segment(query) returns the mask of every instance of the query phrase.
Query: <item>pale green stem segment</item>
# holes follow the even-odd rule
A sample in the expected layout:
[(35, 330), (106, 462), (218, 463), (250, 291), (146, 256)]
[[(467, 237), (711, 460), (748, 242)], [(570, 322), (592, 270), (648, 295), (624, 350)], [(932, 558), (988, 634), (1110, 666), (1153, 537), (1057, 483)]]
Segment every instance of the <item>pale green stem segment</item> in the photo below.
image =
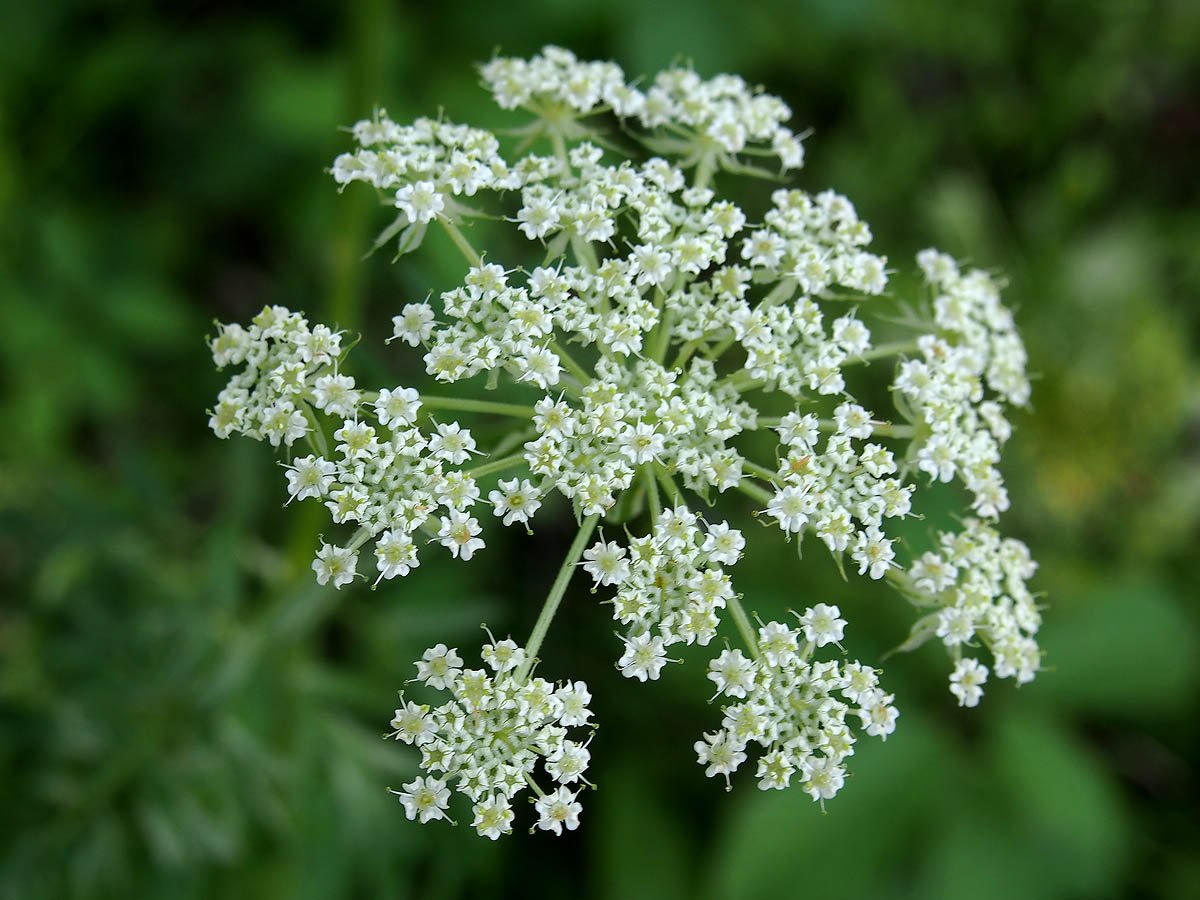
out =
[(552, 339), (549, 343), (550, 350), (556, 354), (570, 373), (579, 381), (581, 386), (586, 386), (592, 380), (586, 369), (563, 347), (559, 341)]
[(584, 519), (545, 601), (541, 612), (525, 645), (526, 661), (522, 668), (521, 678), (526, 677), (529, 672), (565, 592), (576, 565), (580, 559), (599, 519), (599, 515), (593, 515)]
[[(909, 439), (916, 436), (917, 430), (913, 425), (899, 425), (888, 423), (872, 423), (872, 436), (891, 437), (901, 439)], [(823, 431), (838, 431), (838, 426), (836, 421), (828, 419), (820, 419), (817, 426)]]
[(300, 406), (310, 429), (306, 434), (306, 438), (312, 448), (323, 458), (329, 458), (328, 445), (324, 431), (314, 411), (308, 403), (301, 401)]
[(717, 158), (715, 152), (708, 152), (703, 155), (697, 166), (694, 182), (694, 187), (701, 189), (708, 188), (711, 182), (712, 177), (715, 172), (717, 163)]
[(677, 506), (682, 504), (684, 499), (681, 491), (664, 467), (658, 463), (653, 464), (655, 474), (658, 480), (671, 503)]
[(455, 223), (444, 217), (439, 217), (438, 221), (463, 255), (473, 267), (480, 267), (482, 263), (482, 258)]
[(775, 494), (761, 487), (746, 480), (742, 480), (737, 484), (736, 489), (759, 502), (763, 504), (769, 503)]
[(649, 349), (649, 356), (652, 361), (660, 364), (664, 363), (670, 344), (670, 335), (673, 324), (674, 312), (668, 307), (661, 310), (661, 318), (657, 329), (654, 333), (652, 343)]
[(522, 405), (473, 399), (421, 394), (420, 398), (423, 408), (485, 413), (525, 419), (531, 419), (535, 414), (535, 407)]
[(705, 341), (702, 337), (688, 342), (681, 347), (673, 364), (672, 368), (680, 370)]
[(363, 527), (358, 529), (352, 537), (346, 548), (351, 551), (355, 551), (365, 543), (371, 536), (369, 529)]
[(518, 453), (492, 460), (465, 471), (465, 475), (474, 479), (478, 479), (525, 463), (524, 454)]
[(658, 485), (654, 472), (650, 465), (642, 466), (641, 472), (645, 486), (650, 507), (650, 511), (656, 521), (661, 516), (662, 508)]
[(736, 625), (753, 658), (757, 659), (759, 655), (759, 649), (754, 628), (740, 602), (739, 598), (735, 595), (728, 601), (728, 607)]
[(777, 472), (753, 462), (747, 459), (743, 459), (743, 466), (752, 473), (771, 484), (775, 484), (778, 477)]
[(898, 355), (915, 353), (920, 349), (916, 340), (905, 341), (881, 344), (865, 352), (859, 356), (848, 359), (842, 365), (848, 365), (857, 362), (866, 362)]
[(721, 383), (731, 386), (739, 392), (748, 392), (762, 387), (766, 383), (759, 379), (755, 379), (748, 371), (742, 370), (731, 375), (724, 379)]

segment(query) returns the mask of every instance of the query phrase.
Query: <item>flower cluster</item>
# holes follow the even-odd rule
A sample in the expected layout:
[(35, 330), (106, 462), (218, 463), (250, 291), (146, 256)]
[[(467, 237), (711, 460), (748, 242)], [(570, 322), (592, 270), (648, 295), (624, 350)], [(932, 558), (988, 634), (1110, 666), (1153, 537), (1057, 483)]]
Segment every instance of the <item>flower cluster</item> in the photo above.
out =
[(854, 442), (870, 437), (875, 427), (868, 412), (859, 405), (847, 402), (837, 407), (824, 445), (819, 440), (821, 424), (815, 415), (793, 412), (784, 417), (777, 430), (788, 454), (781, 460), (774, 480), (778, 487), (766, 510), (786, 533), (800, 533), (809, 528), (837, 555), (849, 549), (860, 573), (879, 580), (894, 564), (892, 541), (883, 535), (883, 519), (906, 516), (910, 512), (913, 487), (894, 477), (899, 469), (892, 452), (879, 443), (867, 443), (858, 450)]
[(1033, 679), (1040, 665), (1040, 653), (1035, 637), (1041, 622), (1040, 610), (1026, 584), (1038, 568), (1026, 545), (1019, 540), (1001, 537), (991, 526), (971, 518), (960, 533), (939, 533), (937, 551), (927, 551), (915, 560), (901, 579), (903, 589), (915, 593), (920, 603), (939, 607), (915, 625), (914, 634), (924, 638), (934, 634), (944, 643), (958, 663), (951, 677), (951, 690), (963, 706), (977, 706), (989, 669), (974, 658), (963, 656), (964, 648), (972, 648), (977, 640), (993, 654), (996, 676), (1026, 683)]
[[(427, 773), (395, 792), (409, 817), (423, 823), (447, 817), (451, 788), (472, 802), (473, 826), (479, 834), (493, 840), (510, 832), (515, 816), (511, 802), (529, 787), (536, 795), (537, 828), (560, 834), (578, 827), (581, 808), (578, 798), (590, 758), (587, 745), (568, 738), (569, 729), (589, 726), (591, 695), (583, 681), (556, 685), (532, 675), (529, 657), (514, 641), (508, 639), (484, 644), (480, 655), (487, 669), (466, 669), (457, 651), (441, 643), (428, 650), (416, 665), (419, 682), (451, 697), (436, 708), (401, 696), (401, 707), (394, 712), (391, 737), (420, 749), (422, 771)], [(547, 792), (534, 778), (539, 769), (554, 789)]]
[(1011, 426), (1004, 415), (1003, 404), (1024, 405), (1030, 397), (1024, 346), (1016, 332), (1011, 312), (1001, 304), (997, 284), (987, 273), (975, 269), (963, 275), (951, 257), (927, 249), (917, 257), (929, 286), (935, 293), (933, 307), (936, 332), (922, 336), (917, 343), (921, 358), (905, 360), (899, 367), (893, 386), (904, 402), (906, 416), (928, 432), (917, 452), (918, 467), (932, 478), (946, 482), (958, 475), (974, 496), (973, 507), (978, 515), (993, 519), (1009, 507), (1009, 498), (997, 467), (1001, 448), (1011, 435)]
[(893, 732), (898, 713), (893, 704), (894, 697), (880, 689), (876, 670), (858, 663), (819, 662), (812, 658), (813, 650), (841, 640), (846, 623), (838, 607), (820, 604), (805, 611), (795, 629), (776, 621), (759, 627), (756, 658), (748, 658), (739, 650), (726, 650), (709, 664), (709, 678), (716, 684), (718, 695), (734, 701), (723, 707), (722, 727), (694, 745), (709, 778), (720, 774), (727, 780), (747, 759), (747, 746), (756, 742), (764, 751), (757, 761), (758, 787), (763, 790), (784, 790), (795, 776), (809, 795), (819, 802), (833, 797), (842, 788), (845, 776), (844, 760), (854, 753), (855, 736), (846, 716), (856, 715), (867, 734), (885, 739)]
[[(1010, 502), (998, 467), (1012, 429), (1006, 415), (1029, 400), (1025, 352), (995, 278), (930, 249), (917, 256), (930, 295), (905, 305), (888, 295), (888, 259), (872, 251), (872, 232), (845, 196), (783, 187), (743, 207), (718, 194), (716, 178), (763, 171), (754, 160), (773, 158), (784, 172), (800, 167), (804, 152), (784, 103), (727, 74), (706, 80), (689, 68), (673, 68), (646, 82), (630, 81), (614, 63), (584, 61), (552, 46), (530, 59), (493, 58), (480, 72), (498, 106), (530, 117), (502, 136), (440, 118), (399, 125), (381, 111), (352, 127), (355, 148), (333, 161), (333, 181), (371, 185), (395, 217), (376, 242), (412, 254), (430, 234), (460, 250), (466, 270), (395, 310), (390, 343), (419, 355), (438, 392), (406, 386), (364, 390), (347, 373), (341, 332), (269, 306), (247, 326), (221, 325), (210, 346), (218, 368), (235, 368), (210, 415), (214, 432), (268, 441), (283, 453), (289, 501), (322, 503), (342, 537), (321, 542), (312, 565), (319, 583), (342, 587), (359, 578), (359, 552), (374, 552), (375, 584), (413, 572), (421, 544), (440, 544), (461, 561), (484, 552), (486, 515), (531, 531), (540, 517), (572, 513), (579, 528), (524, 649), (508, 640), (484, 647), (490, 671), (464, 669), (457, 653), (439, 644), (418, 664), (421, 680), (453, 697), (437, 710), (406, 700), (393, 723), (396, 737), (421, 748), (425, 773), (398, 793), (410, 818), (445, 818), (452, 786), (474, 802), (474, 827), (493, 838), (510, 829), (514, 794), (531, 787), (541, 827), (558, 832), (578, 823), (578, 788), (588, 752), (564, 731), (588, 722), (583, 684), (557, 687), (530, 675), (533, 663), (577, 567), (608, 593), (621, 632), (618, 670), (640, 682), (660, 679), (672, 647), (681, 656), (709, 647), (729, 623), (746, 646), (708, 655), (725, 714), (721, 727), (696, 746), (708, 774), (730, 776), (757, 743), (759, 786), (779, 789), (795, 781), (820, 802), (840, 789), (857, 722), (868, 735), (888, 736), (898, 714), (875, 669), (857, 662), (814, 660), (814, 650), (839, 642), (845, 622), (837, 605), (815, 604), (793, 628), (774, 620), (755, 628), (727, 571), (742, 555), (746, 540), (717, 514), (702, 519), (694, 510), (737, 502), (797, 543), (814, 534), (848, 575), (891, 585), (922, 614), (905, 650), (937, 635), (955, 663), (950, 689), (961, 705), (976, 706), (990, 672), (974, 648), (989, 649), (995, 675), (1027, 682), (1040, 668), (1037, 607), (1026, 585), (1036, 569), (1023, 543), (999, 536), (994, 523)], [(902, 542), (895, 522), (914, 513), (927, 482), (961, 482), (972, 519), (931, 547)], [(461, 421), (437, 419), (440, 410), (514, 426), (489, 456)], [(867, 363), (887, 366), (895, 412), (860, 401)], [(476, 248), (473, 222), (482, 217), (508, 240)], [(539, 764), (556, 786), (548, 793), (532, 779)]]
[(732, 582), (722, 567), (736, 564), (746, 543), (740, 532), (724, 523), (702, 525), (696, 515), (682, 506), (662, 511), (653, 521), (651, 534), (630, 540), (628, 549), (614, 542), (599, 542), (584, 553), (584, 567), (596, 585), (615, 586), (617, 595), (612, 602), (614, 619), (625, 627), (624, 652), (618, 664), (623, 675), (643, 681), (657, 679), (666, 660), (666, 648), (676, 643), (708, 645), (717, 632), (719, 613), (733, 596)]

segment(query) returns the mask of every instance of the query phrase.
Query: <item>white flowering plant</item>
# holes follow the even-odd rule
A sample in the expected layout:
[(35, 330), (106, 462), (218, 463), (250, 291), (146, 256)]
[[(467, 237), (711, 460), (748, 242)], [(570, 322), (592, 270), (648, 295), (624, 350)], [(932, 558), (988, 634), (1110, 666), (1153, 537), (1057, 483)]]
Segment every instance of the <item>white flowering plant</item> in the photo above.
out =
[[(451, 820), (451, 790), (467, 797), (477, 833), (494, 840), (512, 829), (515, 797), (528, 790), (538, 828), (560, 833), (578, 826), (588, 749), (591, 695), (583, 681), (554, 684), (534, 675), (539, 652), (574, 572), (580, 567), (610, 604), (619, 632), (616, 668), (637, 681), (659, 680), (680, 644), (704, 647), (722, 716), (694, 745), (706, 773), (726, 780), (751, 760), (761, 790), (798, 786), (822, 804), (840, 790), (859, 734), (887, 739), (899, 714), (875, 667), (844, 659), (841, 607), (819, 602), (788, 621), (754, 621), (728, 574), (746, 547), (744, 535), (719, 518), (718, 506), (745, 506), (797, 545), (811, 533), (849, 575), (890, 583), (920, 614), (902, 650), (939, 637), (951, 656), (950, 691), (961, 706), (977, 706), (990, 675), (1027, 683), (1039, 669), (1039, 608), (1026, 584), (1037, 568), (1024, 543), (999, 535), (994, 522), (1010, 503), (997, 463), (1012, 431), (1005, 413), (1029, 402), (1025, 352), (995, 278), (929, 249), (916, 258), (928, 291), (898, 310), (887, 298), (888, 260), (868, 250), (873, 234), (844, 196), (779, 187), (763, 212), (746, 211), (714, 190), (716, 175), (786, 179), (803, 164), (803, 145), (784, 103), (728, 74), (705, 80), (689, 68), (670, 68), (642, 90), (613, 63), (585, 61), (549, 46), (531, 60), (496, 58), (481, 67), (482, 81), (500, 107), (526, 116), (510, 153), (492, 132), (439, 119), (397, 124), (381, 111), (353, 127), (354, 147), (331, 166), (337, 185), (367, 184), (396, 215), (376, 245), (396, 242), (400, 256), (418, 250), (430, 229), (443, 231), (466, 258), (461, 285), (397, 310), (390, 340), (415, 349), (444, 393), (394, 385), (366, 391), (346, 371), (344, 334), (282, 307), (267, 307), (247, 325), (221, 324), (210, 344), (215, 364), (235, 370), (210, 413), (214, 432), (265, 440), (284, 453), (289, 500), (322, 503), (345, 538), (321, 543), (311, 567), (322, 586), (410, 576), (431, 544), (466, 562), (486, 551), (485, 520), (530, 529), (543, 507), (569, 503), (579, 527), (527, 642), (491, 639), (482, 649), (483, 669), (467, 669), (457, 650), (438, 643), (416, 663), (419, 691), (449, 694), (440, 706), (403, 695), (389, 735), (420, 750), (423, 775), (396, 792), (409, 819)], [(930, 548), (900, 545), (891, 524), (912, 514), (913, 493), (927, 483), (958, 480), (970, 501), (960, 531), (938, 534)], [(540, 263), (501, 261), (470, 241), (471, 222), (482, 216), (507, 223)], [(893, 410), (869, 411), (850, 392), (854, 371), (868, 363), (890, 365)], [(512, 436), (484, 455), (468, 427), (445, 413), (511, 421)], [(902, 340), (876, 344), (868, 323), (875, 316), (905, 330)], [(521, 403), (486, 399), (503, 378), (528, 397)], [(753, 435), (771, 434), (774, 458), (752, 458)], [(727, 616), (742, 646), (717, 640)]]

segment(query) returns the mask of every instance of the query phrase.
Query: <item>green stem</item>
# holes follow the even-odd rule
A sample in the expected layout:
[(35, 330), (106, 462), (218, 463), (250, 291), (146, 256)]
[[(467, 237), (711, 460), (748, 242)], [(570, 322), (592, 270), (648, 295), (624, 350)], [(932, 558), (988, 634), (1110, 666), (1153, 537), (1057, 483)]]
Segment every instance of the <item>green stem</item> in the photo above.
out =
[(650, 511), (655, 521), (662, 515), (662, 506), (657, 481), (653, 470), (650, 465), (646, 465), (641, 468), (641, 472), (646, 490), (646, 494), (650, 505)]
[(581, 387), (589, 384), (592, 379), (585, 368), (571, 356), (569, 352), (556, 340), (549, 341), (549, 347), (560, 359), (568, 370), (580, 383)]
[[(915, 426), (909, 425), (897, 425), (889, 423), (876, 423), (871, 423), (872, 436), (890, 437), (904, 439), (909, 439), (916, 436), (917, 430)], [(817, 425), (823, 431), (838, 431), (838, 425), (836, 421), (831, 419), (819, 419)]]
[(736, 594), (728, 601), (728, 608), (737, 627), (753, 658), (757, 659), (759, 655), (759, 649), (754, 629)]
[(329, 454), (328, 445), (324, 431), (314, 411), (307, 402), (301, 401), (300, 407), (310, 427), (310, 431), (306, 435), (310, 445), (321, 457), (328, 458)]
[(747, 459), (743, 459), (743, 466), (752, 473), (774, 486), (777, 480), (778, 476), (777, 472), (753, 462)]
[(672, 366), (675, 370), (681, 370), (682, 368), (699, 347), (704, 343), (704, 338), (699, 338), (688, 342), (681, 347)]
[(723, 379), (721, 383), (732, 387), (739, 392), (748, 392), (762, 387), (766, 383), (759, 379), (755, 379), (747, 370), (741, 370)]
[(473, 399), (421, 394), (420, 399), (424, 408), (486, 413), (526, 419), (532, 418), (535, 414), (535, 407), (515, 404)]
[(715, 152), (710, 151), (704, 154), (698, 163), (693, 184), (697, 188), (703, 189), (708, 188), (716, 169), (717, 160)]
[(677, 506), (683, 503), (684, 498), (682, 492), (666, 470), (659, 462), (653, 464), (655, 474), (657, 479), (662, 486), (671, 503)]
[(742, 480), (737, 484), (736, 489), (763, 504), (768, 504), (775, 495), (765, 489), (746, 480)]
[(467, 476), (476, 479), (525, 463), (524, 454), (518, 453), (488, 461), (463, 473)]
[(438, 221), (466, 259), (474, 267), (481, 267), (483, 258), (475, 250), (469, 241), (455, 223), (444, 217), (439, 217)]
[(896, 355), (916, 353), (919, 349), (917, 341), (911, 340), (881, 344), (871, 349), (858, 356), (846, 360), (844, 365), (881, 359)]
[(593, 515), (584, 519), (553, 584), (528, 640), (525, 645), (526, 659), (521, 672), (521, 678), (526, 677), (534, 662), (538, 652), (565, 592), (576, 565), (581, 557), (598, 520), (599, 515)]

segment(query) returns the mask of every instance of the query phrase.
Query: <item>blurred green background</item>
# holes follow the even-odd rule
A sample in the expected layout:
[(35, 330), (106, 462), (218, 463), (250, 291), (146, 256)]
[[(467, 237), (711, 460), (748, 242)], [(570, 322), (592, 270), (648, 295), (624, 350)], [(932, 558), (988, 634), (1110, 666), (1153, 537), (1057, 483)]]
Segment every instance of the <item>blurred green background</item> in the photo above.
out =
[[(1200, 817), (1197, 813), (1200, 473), (1200, 4), (1176, 2), (676, 2), (549, 0), (468, 4), (307, 3), (272, 11), (237, 3), (56, 2), (3, 5), (0, 62), (0, 431), (0, 897), (440, 898), (466, 896), (697, 897), (1042, 898), (1200, 895)], [(380, 738), (412, 659), (434, 641), (478, 648), (480, 621), (523, 639), (570, 536), (562, 512), (531, 537), (494, 531), (479, 564), (440, 565), (432, 553), (412, 579), (377, 590), (319, 590), (307, 569), (324, 511), (282, 508), (284, 480), (267, 446), (213, 438), (204, 416), (221, 383), (202, 342), (214, 318), (244, 320), (265, 303), (282, 303), (365, 335), (356, 370), (372, 382), (417, 380), (415, 355), (381, 344), (388, 315), (462, 273), (449, 248), (435, 241), (398, 265), (360, 258), (387, 219), (365, 192), (338, 195), (324, 169), (350, 142), (342, 127), (383, 104), (398, 121), (428, 113), (483, 124), (520, 124), (490, 109), (471, 66), (494, 52), (528, 55), (550, 41), (644, 74), (687, 58), (704, 74), (733, 71), (786, 97), (797, 129), (815, 128), (800, 186), (846, 192), (898, 269), (930, 243), (1005, 274), (1039, 381), (1004, 466), (1015, 505), (1000, 525), (1032, 546), (1050, 607), (1043, 633), (1048, 669), (1030, 686), (995, 685), (979, 710), (959, 711), (945, 688), (946, 658), (936, 646), (887, 663), (902, 719), (887, 745), (863, 741), (846, 788), (824, 814), (799, 791), (761, 795), (747, 774), (728, 795), (696, 766), (690, 743), (716, 720), (700, 664), (678, 667), (648, 687), (619, 678), (607, 612), (577, 584), (544, 648), (546, 674), (588, 680), (602, 727), (592, 744), (594, 781), (580, 831), (562, 839), (519, 833), (493, 846), (464, 828), (410, 824), (384, 787), (412, 777), (413, 754)], [(737, 576), (749, 606), (766, 613), (819, 600), (839, 601), (851, 622), (851, 650), (871, 660), (903, 638), (912, 616), (896, 596), (856, 579), (846, 586), (814, 550), (798, 570), (790, 549), (757, 534)]]

